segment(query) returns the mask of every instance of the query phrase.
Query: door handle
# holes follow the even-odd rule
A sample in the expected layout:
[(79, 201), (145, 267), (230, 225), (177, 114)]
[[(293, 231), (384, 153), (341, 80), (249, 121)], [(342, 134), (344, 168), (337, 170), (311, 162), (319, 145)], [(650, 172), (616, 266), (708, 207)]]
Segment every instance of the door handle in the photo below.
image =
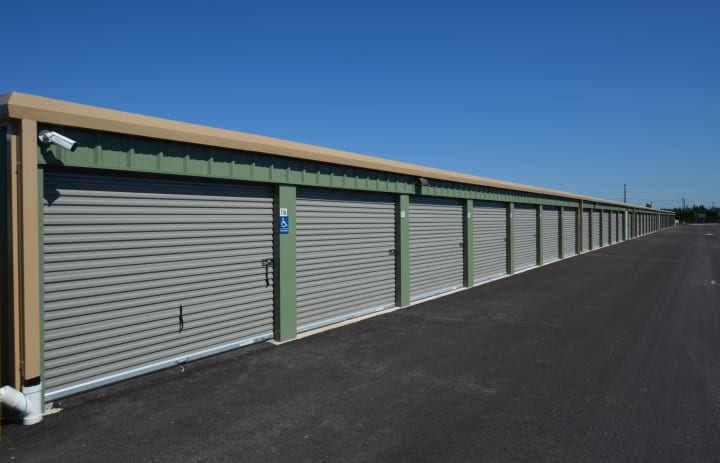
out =
[(266, 288), (270, 286), (269, 277), (269, 268), (270, 266), (274, 266), (274, 259), (270, 258), (266, 259), (262, 259), (261, 264), (265, 269)]

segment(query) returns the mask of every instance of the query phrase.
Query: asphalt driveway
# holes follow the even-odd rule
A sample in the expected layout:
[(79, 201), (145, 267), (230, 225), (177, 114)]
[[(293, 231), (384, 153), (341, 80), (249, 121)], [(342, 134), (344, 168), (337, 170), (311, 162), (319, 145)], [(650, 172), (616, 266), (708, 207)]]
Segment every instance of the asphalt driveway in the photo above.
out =
[(29, 428), (10, 423), (3, 426), (0, 460), (29, 462), (302, 461), (325, 462), (419, 461), (676, 462), (720, 462), (720, 286), (711, 282), (720, 280), (720, 225), (677, 227), (414, 306), (283, 345), (260, 344), (81, 395), (56, 404), (64, 410)]

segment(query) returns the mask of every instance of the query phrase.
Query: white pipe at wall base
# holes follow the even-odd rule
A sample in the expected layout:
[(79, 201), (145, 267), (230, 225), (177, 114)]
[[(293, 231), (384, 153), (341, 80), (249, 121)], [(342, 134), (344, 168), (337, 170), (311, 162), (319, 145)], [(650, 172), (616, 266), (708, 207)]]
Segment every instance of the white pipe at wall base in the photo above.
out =
[(10, 386), (3, 386), (0, 390), (0, 403), (4, 404), (20, 412), (23, 416), (23, 425), (31, 425), (42, 421), (43, 416), (42, 412), (43, 408), (42, 399), (42, 385), (34, 385), (36, 386), (23, 387), (23, 392), (18, 391)]

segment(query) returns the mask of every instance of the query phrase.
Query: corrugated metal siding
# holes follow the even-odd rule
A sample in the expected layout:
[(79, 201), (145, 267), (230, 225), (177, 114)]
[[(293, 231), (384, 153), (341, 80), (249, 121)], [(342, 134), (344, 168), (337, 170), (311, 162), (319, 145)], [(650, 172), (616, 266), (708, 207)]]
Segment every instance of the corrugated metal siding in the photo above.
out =
[(273, 330), (273, 293), (271, 268), (268, 287), (260, 260), (273, 257), (273, 203), (270, 188), (256, 186), (67, 174), (47, 172), (45, 178), (44, 223), (44, 330), (46, 399), (50, 400), (125, 378), (270, 337)]
[(601, 229), (600, 224), (600, 220), (601, 216), (599, 211), (592, 211), (592, 241), (593, 249), (596, 249), (600, 247), (600, 231)]
[(563, 253), (564, 257), (569, 257), (577, 254), (577, 209), (573, 208), (563, 208)]
[(591, 234), (591, 223), (590, 225), (591, 214), (590, 210), (583, 210), (583, 250), (586, 251), (590, 250)]
[(395, 258), (392, 251), (395, 247), (395, 205), (393, 196), (340, 190), (298, 189), (296, 208), (297, 283), (297, 315), (298, 331), (304, 331), (390, 307), (395, 306)]
[(419, 197), (411, 197), (409, 214), (410, 226), (410, 293), (412, 301), (461, 287), (463, 283), (463, 208), (459, 201)]
[(542, 212), (543, 228), (543, 262), (545, 263), (560, 259), (560, 214), (558, 208), (550, 207), (544, 207)]
[(475, 202), (473, 208), (473, 242), (474, 282), (478, 283), (485, 280), (507, 274), (507, 208), (505, 204), (501, 203)]
[(514, 246), (515, 250), (514, 255), (515, 271), (526, 269), (537, 265), (537, 207), (529, 206), (516, 205), (514, 211)]

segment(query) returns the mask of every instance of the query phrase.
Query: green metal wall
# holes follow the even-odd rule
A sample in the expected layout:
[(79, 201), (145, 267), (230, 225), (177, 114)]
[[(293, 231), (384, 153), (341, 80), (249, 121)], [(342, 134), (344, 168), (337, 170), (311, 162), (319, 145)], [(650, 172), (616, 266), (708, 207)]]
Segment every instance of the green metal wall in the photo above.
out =
[[(396, 194), (396, 305), (401, 307), (410, 304), (409, 283), (409, 199), (414, 195), (462, 199), (464, 207), (464, 285), (473, 286), (472, 218), (473, 200), (503, 202), (508, 205), (508, 231), (507, 242), (509, 275), (514, 271), (513, 253), (515, 245), (512, 224), (514, 208), (520, 204), (580, 208), (579, 200), (449, 182), (429, 180), (427, 185), (417, 185), (415, 177), (243, 151), (237, 151), (130, 136), (62, 127), (42, 126), (38, 129), (56, 130), (78, 141), (79, 147), (75, 153), (54, 147), (38, 147), (39, 164), (48, 169), (67, 168), (130, 172), (148, 175), (178, 175), (192, 177), (270, 183), (275, 185), (275, 216), (277, 220), (279, 208), (287, 209), (294, 220), (296, 208), (296, 188), (300, 186), (356, 190)], [(282, 341), (293, 339), (297, 335), (296, 316), (296, 240), (294, 226), (290, 234), (275, 236), (275, 251), (274, 274), (277, 279), (275, 298), (275, 338)], [(585, 201), (584, 208), (608, 211), (627, 211), (631, 208)], [(1, 174), (7, 176), (7, 162)], [(6, 207), (3, 211), (3, 220), (7, 221)], [(541, 247), (538, 243), (538, 255), (541, 259)], [(582, 237), (578, 236), (576, 241), (582, 244)], [(539, 224), (538, 237), (543, 233)], [(2, 232), (8, 233), (5, 225)], [(0, 258), (8, 259), (5, 253)]]
[(80, 145), (74, 153), (54, 146), (39, 148), (39, 165), (59, 166), (135, 172), (148, 174), (177, 175), (304, 186), (359, 190), (400, 194), (414, 194), (453, 198), (573, 207), (579, 207), (579, 200), (547, 196), (530, 193), (449, 182), (429, 180), (429, 185), (417, 186), (414, 177), (409, 176), (251, 152), (224, 149), (66, 127), (40, 125), (39, 130), (56, 130), (77, 141)]

